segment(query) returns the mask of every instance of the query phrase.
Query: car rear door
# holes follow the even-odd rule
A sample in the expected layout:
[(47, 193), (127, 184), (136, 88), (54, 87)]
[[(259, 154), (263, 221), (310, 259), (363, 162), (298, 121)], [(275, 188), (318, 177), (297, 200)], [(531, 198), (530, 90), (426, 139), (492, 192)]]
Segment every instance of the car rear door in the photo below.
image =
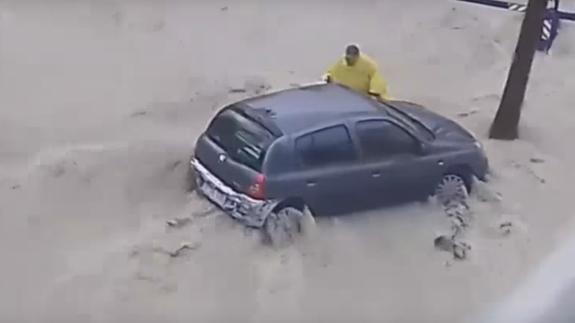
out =
[(441, 169), (434, 159), (426, 155), (422, 150), (420, 141), (399, 123), (386, 119), (371, 119), (359, 121), (355, 124), (355, 130), (361, 151), (361, 158), (370, 173), (369, 191), (371, 192), (370, 201), (374, 205), (399, 203), (425, 196), (431, 192), (440, 173)]
[(366, 184), (361, 182), (362, 166), (358, 159), (358, 152), (352, 141), (349, 129), (343, 124), (328, 127), (297, 137), (294, 144), (298, 167), (292, 182), (296, 184), (296, 189), (313, 210), (321, 214), (334, 214), (351, 212), (362, 208), (362, 203), (360, 191)]

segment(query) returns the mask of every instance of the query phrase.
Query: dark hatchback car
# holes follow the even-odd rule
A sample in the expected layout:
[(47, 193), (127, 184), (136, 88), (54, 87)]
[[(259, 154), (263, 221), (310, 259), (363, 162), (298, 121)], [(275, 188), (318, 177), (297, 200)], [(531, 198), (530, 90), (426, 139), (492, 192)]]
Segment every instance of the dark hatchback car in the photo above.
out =
[(414, 200), (423, 200), (432, 195), (446, 197), (466, 194), (471, 188), (473, 177), (484, 179), (488, 169), (488, 162), (480, 143), (458, 124), (413, 103), (393, 101), (384, 104), (339, 85), (331, 84), (316, 84), (255, 97), (232, 104), (220, 110), (197, 141), (191, 165), (195, 173), (199, 193), (207, 198), (233, 217), (252, 227), (262, 227), (289, 217), (297, 216), (309, 209), (313, 215), (329, 215), (369, 209)]

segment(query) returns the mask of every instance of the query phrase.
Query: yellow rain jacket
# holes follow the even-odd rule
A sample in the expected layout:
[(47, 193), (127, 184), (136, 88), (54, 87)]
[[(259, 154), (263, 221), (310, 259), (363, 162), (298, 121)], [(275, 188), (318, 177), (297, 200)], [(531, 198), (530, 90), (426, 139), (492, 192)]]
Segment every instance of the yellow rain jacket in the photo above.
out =
[(344, 58), (341, 59), (326, 72), (325, 77), (329, 76), (332, 82), (344, 85), (358, 92), (368, 95), (375, 95), (384, 100), (390, 100), (387, 90), (387, 84), (381, 75), (378, 71), (378, 66), (371, 58), (364, 54), (360, 54), (358, 61), (353, 66), (349, 66)]

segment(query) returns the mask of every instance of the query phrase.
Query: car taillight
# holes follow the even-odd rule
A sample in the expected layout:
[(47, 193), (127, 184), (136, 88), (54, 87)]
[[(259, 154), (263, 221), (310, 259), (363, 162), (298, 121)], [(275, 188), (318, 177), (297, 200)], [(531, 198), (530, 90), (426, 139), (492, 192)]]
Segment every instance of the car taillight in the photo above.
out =
[(247, 192), (249, 196), (255, 199), (264, 199), (265, 197), (264, 189), (265, 181), (265, 176), (262, 174), (258, 174), (255, 179), (254, 183), (248, 188), (248, 192)]

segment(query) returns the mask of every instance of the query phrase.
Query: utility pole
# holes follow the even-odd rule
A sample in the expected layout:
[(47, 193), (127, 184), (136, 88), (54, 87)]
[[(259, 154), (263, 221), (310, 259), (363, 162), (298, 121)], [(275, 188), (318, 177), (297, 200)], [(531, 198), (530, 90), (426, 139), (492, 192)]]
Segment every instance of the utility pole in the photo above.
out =
[(518, 138), (518, 127), (520, 116), (530, 72), (537, 45), (541, 34), (542, 27), (542, 23), (547, 6), (547, 0), (529, 0), (524, 18), (522, 24), (518, 41), (501, 102), (491, 127), (489, 137), (494, 139), (513, 140)]

